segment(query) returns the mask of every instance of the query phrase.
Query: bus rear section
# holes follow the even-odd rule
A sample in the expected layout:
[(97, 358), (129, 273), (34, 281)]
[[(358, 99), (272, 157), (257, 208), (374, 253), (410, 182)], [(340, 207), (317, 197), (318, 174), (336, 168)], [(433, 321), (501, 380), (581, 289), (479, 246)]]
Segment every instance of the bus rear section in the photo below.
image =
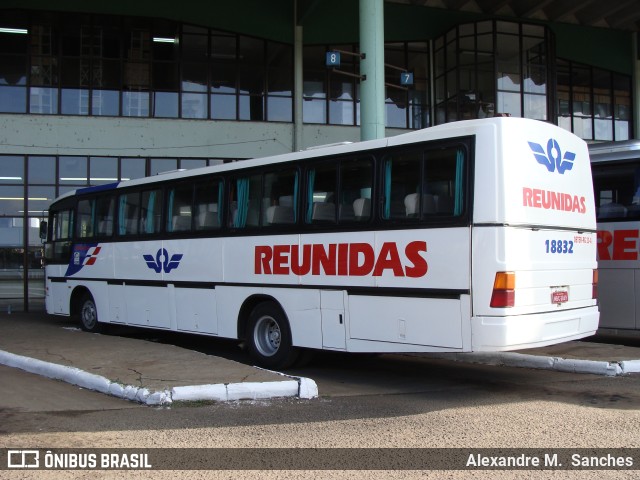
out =
[[(539, 121), (509, 119), (499, 124), (492, 135), (477, 136), (472, 248), (472, 351), (494, 351), (536, 347), (587, 337), (595, 333), (598, 327), (596, 241), (595, 210), (588, 151), (585, 142), (572, 134), (556, 127)], [(492, 152), (496, 152), (495, 159), (487, 158)]]

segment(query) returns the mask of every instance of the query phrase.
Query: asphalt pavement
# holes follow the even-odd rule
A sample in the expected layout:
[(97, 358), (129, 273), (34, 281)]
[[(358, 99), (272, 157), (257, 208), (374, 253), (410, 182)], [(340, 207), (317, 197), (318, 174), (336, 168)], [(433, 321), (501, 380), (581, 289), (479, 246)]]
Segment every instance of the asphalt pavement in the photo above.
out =
[[(85, 388), (150, 405), (161, 405), (179, 401), (197, 401), (202, 400), (221, 401), (283, 397), (315, 398), (318, 394), (317, 385), (312, 379), (269, 371), (224, 358), (190, 349), (128, 336), (93, 334), (82, 331), (72, 319), (38, 313), (24, 313), (0, 314), (0, 364), (63, 381)], [(446, 360), (612, 376), (640, 373), (640, 347), (594, 342), (574, 341), (562, 344), (517, 352), (433, 354), (419, 355)]]

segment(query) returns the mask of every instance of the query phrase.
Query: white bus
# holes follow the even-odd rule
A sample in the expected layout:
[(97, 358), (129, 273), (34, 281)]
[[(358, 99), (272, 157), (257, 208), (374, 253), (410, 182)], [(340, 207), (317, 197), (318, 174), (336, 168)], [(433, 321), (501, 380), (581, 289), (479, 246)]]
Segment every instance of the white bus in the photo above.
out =
[(640, 330), (640, 266), (639, 249), (640, 213), (640, 141), (636, 140), (595, 144), (589, 146), (592, 167), (598, 226), (598, 255), (600, 280), (599, 291), (599, 299), (602, 315), (600, 326), (603, 332), (607, 330), (621, 330), (629, 333)]
[(82, 328), (94, 332), (110, 322), (244, 340), (253, 359), (266, 367), (283, 368), (293, 364), (302, 349), (325, 349), (353, 352), (460, 352), (509, 350), (548, 345), (592, 335), (598, 328), (595, 210), (587, 145), (576, 136), (545, 122), (514, 118), (497, 118), (452, 123), (381, 140), (333, 146), (76, 190), (57, 199), (50, 209), (46, 247), (46, 309), (54, 315), (79, 315)]

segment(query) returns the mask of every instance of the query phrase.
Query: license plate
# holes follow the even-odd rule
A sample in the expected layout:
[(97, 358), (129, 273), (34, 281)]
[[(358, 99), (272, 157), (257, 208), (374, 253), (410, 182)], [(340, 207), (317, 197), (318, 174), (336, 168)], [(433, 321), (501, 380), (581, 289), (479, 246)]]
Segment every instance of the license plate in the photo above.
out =
[(556, 304), (560, 304), (568, 302), (569, 298), (568, 291), (566, 290), (555, 290), (557, 291), (552, 291), (551, 296), (551, 303)]

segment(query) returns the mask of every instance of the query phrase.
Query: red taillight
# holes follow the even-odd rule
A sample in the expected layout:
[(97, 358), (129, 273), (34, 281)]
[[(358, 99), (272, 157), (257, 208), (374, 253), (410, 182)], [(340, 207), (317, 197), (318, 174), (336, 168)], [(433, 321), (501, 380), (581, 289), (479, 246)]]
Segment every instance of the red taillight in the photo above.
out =
[(598, 295), (598, 270), (594, 268), (593, 272), (592, 283), (592, 299), (597, 299)]
[(497, 272), (495, 277), (490, 306), (493, 308), (500, 308), (513, 307), (515, 303), (515, 272)]

